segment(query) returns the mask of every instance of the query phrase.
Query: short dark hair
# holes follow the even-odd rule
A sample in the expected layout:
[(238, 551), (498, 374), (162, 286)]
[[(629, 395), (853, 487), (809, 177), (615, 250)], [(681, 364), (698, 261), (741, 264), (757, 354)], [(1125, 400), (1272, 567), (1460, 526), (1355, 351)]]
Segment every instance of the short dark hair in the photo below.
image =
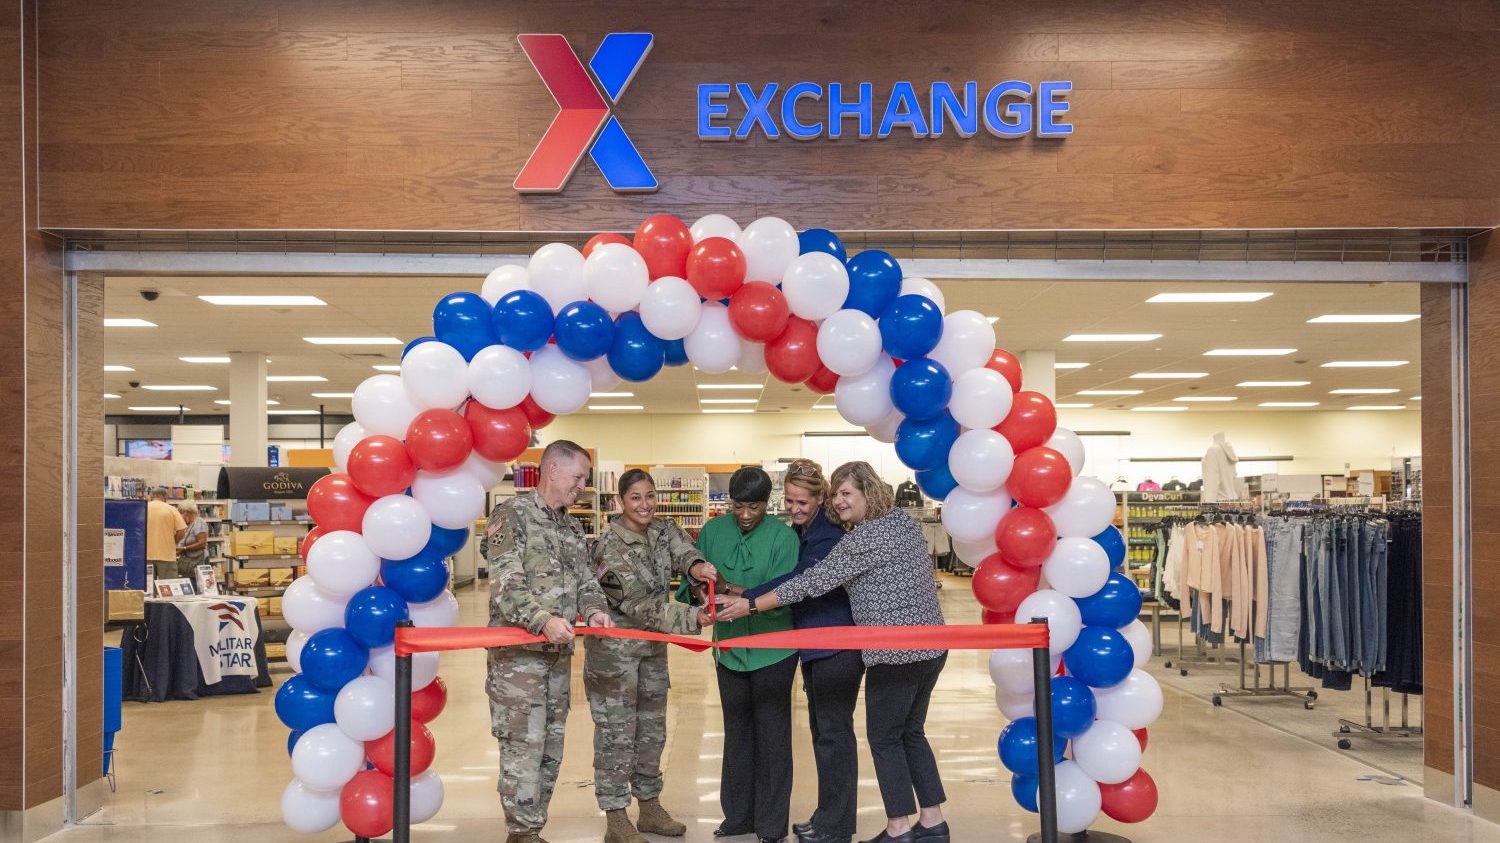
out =
[(621, 497), (625, 496), (630, 488), (639, 482), (644, 481), (650, 482), (654, 489), (654, 478), (647, 472), (638, 468), (633, 468), (623, 473), (618, 480), (618, 492)]
[(761, 468), (754, 466), (747, 466), (739, 469), (732, 475), (729, 484), (729, 495), (731, 500), (748, 503), (768, 502), (772, 489), (771, 477)]
[(586, 450), (571, 440), (559, 439), (548, 444), (544, 450), (540, 462), (540, 467), (544, 468), (564, 458), (580, 458), (589, 462), (589, 455)]

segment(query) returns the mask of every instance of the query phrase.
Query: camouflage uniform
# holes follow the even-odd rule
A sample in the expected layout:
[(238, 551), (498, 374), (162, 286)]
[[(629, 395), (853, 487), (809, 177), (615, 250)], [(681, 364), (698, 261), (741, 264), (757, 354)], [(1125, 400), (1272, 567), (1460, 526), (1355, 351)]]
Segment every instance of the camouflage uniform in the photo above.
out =
[[(537, 831), (546, 823), (547, 810), (563, 756), (564, 729), (569, 707), (572, 645), (537, 644), (488, 650), (487, 692), (491, 703), (492, 731), (500, 743), (501, 767), (498, 787), (509, 833)], [(526, 492), (493, 510), (487, 526), (491, 626), (519, 626), (537, 634), (553, 616), (571, 621), (606, 610), (606, 601), (593, 574), (588, 545), (579, 523), (564, 510), (550, 510), (536, 492)]]
[[(666, 643), (600, 638), (585, 640), (585, 686), (595, 727), (594, 754), (596, 797), (600, 809), (607, 811), (627, 808), (632, 794), (640, 801), (656, 799), (662, 790), (660, 763), (666, 736), (665, 712), (669, 685)], [(643, 535), (615, 522), (595, 546), (593, 557), (611, 616), (618, 627), (682, 634), (698, 634), (697, 608), (671, 599), (670, 582), (673, 572), (686, 576), (691, 565), (704, 560), (686, 533), (670, 518), (656, 517)]]

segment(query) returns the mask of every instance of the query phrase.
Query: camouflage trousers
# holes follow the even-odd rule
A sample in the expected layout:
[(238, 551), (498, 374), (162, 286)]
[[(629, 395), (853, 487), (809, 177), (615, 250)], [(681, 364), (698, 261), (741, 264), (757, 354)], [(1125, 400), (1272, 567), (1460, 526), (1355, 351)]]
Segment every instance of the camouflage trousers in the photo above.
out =
[(628, 808), (633, 794), (638, 801), (658, 798), (663, 788), (660, 764), (666, 738), (666, 708), (669, 683), (666, 645), (661, 643), (587, 638), (584, 680), (594, 727), (594, 768), (596, 800), (602, 811)]
[(571, 655), (565, 652), (536, 652), (513, 647), (490, 650), (487, 685), (492, 721), (492, 732), (499, 741), (500, 767), (498, 786), (508, 832), (521, 833), (542, 829), (547, 820), (549, 803), (558, 777), (564, 749), (564, 731), (570, 703)]

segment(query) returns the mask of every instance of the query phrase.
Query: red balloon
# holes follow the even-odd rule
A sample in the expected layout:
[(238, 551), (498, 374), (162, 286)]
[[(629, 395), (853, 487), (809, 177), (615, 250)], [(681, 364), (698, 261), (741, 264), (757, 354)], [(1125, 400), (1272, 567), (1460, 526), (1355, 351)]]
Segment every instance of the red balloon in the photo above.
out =
[(446, 685), (440, 677), (436, 677), (428, 685), (412, 694), (412, 718), (419, 723), (428, 723), (435, 719), (444, 710), (447, 699)]
[(1148, 731), (1145, 727), (1140, 729), (1133, 730), (1133, 733), (1137, 738), (1143, 752), (1146, 750), (1148, 742)]
[(615, 243), (629, 246), (632, 245), (630, 239), (618, 233), (609, 232), (598, 234), (589, 239), (580, 252), (585, 258), (589, 256), (595, 248), (601, 245), (609, 243)]
[(317, 540), (328, 532), (323, 526), (315, 526), (309, 530), (302, 540), (299, 545), (299, 555), (306, 561), (310, 550)]
[(1017, 454), (1045, 443), (1055, 432), (1057, 420), (1055, 407), (1048, 398), (1034, 391), (1021, 391), (1016, 394), (1010, 414), (994, 429), (1008, 440)]
[(357, 836), (367, 838), (377, 838), (391, 831), (393, 827), (393, 798), (394, 784), (391, 776), (375, 770), (365, 770), (356, 774), (342, 789), (340, 800), (340, 815), (347, 828)]
[(403, 443), (393, 437), (381, 435), (372, 435), (366, 437), (352, 448), (348, 457), (346, 470), (350, 478), (361, 491), (374, 497), (401, 493), (411, 485), (416, 476), (416, 466)]
[(375, 499), (361, 491), (346, 473), (332, 473), (321, 478), (308, 490), (307, 503), (309, 515), (316, 524), (327, 532), (340, 530), (361, 531), (363, 514)]
[(416, 416), (410, 424), (406, 433), (406, 447), (416, 465), (421, 469), (434, 472), (444, 472), (456, 468), (466, 460), (473, 446), (472, 433), (464, 417), (449, 409), (429, 409)]
[(686, 264), (686, 278), (703, 298), (713, 301), (729, 297), (743, 284), (746, 271), (745, 257), (736, 244), (727, 238), (709, 237), (697, 243), (689, 253)]
[(840, 377), (820, 363), (817, 371), (805, 381), (806, 386), (814, 392), (825, 395), (832, 394)]
[(473, 451), (486, 459), (497, 462), (507, 462), (516, 458), (530, 445), (531, 432), (527, 420), (527, 415), (522, 408), (493, 409), (471, 399), (464, 413), (472, 438)]
[[(779, 335), (767, 343), (764, 350), (764, 357), (768, 370), (781, 381), (788, 383), (802, 383), (815, 375), (821, 366), (816, 347), (817, 325), (808, 320), (793, 316), (788, 319), (786, 327)], [(733, 304), (731, 304), (731, 318), (733, 313)]]
[(1040, 567), (1054, 550), (1058, 537), (1056, 529), (1049, 515), (1043, 510), (1028, 506), (1019, 506), (1012, 509), (1003, 517), (996, 530), (996, 546), (1006, 561), (1018, 567)]
[(981, 619), (984, 624), (1011, 624), (1015, 622), (1015, 616), (1014, 612), (993, 612), (987, 609), (982, 609), (981, 614)]
[(1138, 823), (1147, 819), (1155, 812), (1158, 802), (1158, 789), (1152, 777), (1143, 769), (1139, 769), (1132, 777), (1119, 784), (1099, 784), (1102, 800), (1101, 810), (1108, 816), (1120, 823)]
[(1002, 349), (995, 349), (985, 367), (1001, 374), (1011, 385), (1014, 391), (1020, 392), (1022, 386), (1022, 367), (1019, 359), (1009, 352)]
[(1007, 490), (1017, 502), (1024, 506), (1041, 508), (1053, 505), (1063, 498), (1072, 480), (1072, 469), (1065, 457), (1055, 450), (1044, 447), (1034, 447), (1017, 455), (1006, 485)]
[(732, 294), (728, 308), (728, 314), (731, 325), (740, 337), (755, 342), (766, 343), (780, 335), (787, 326), (790, 315), (788, 304), (782, 292), (768, 282), (758, 281), (743, 285)]
[(693, 247), (692, 237), (687, 226), (674, 216), (663, 213), (647, 218), (636, 231), (633, 246), (645, 261), (651, 280), (667, 276), (684, 277), (689, 253)]
[(519, 405), (525, 416), (529, 426), (533, 430), (540, 430), (549, 424), (555, 419), (555, 415), (541, 408), (529, 394)]
[(975, 597), (984, 608), (997, 613), (1014, 613), (1022, 600), (1036, 590), (1040, 577), (1040, 568), (1017, 568), (1007, 563), (997, 552), (986, 557), (972, 576), (972, 587)]
[[(429, 768), (435, 756), (435, 740), (429, 729), (419, 722), (414, 722), (410, 738), (411, 753), (410, 758), (411, 774), (414, 778)], [(393, 777), (395, 773), (395, 734), (394, 729), (381, 738), (365, 742), (366, 755), (375, 768), (382, 773)]]

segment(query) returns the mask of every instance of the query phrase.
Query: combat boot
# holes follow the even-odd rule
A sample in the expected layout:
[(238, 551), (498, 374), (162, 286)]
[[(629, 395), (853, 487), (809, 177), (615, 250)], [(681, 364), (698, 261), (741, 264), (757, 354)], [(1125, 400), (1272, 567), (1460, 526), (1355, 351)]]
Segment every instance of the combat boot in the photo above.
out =
[(607, 827), (603, 843), (649, 843), (649, 841), (639, 833), (628, 817), (627, 812), (623, 809), (606, 811)]
[(528, 831), (524, 832), (509, 832), (505, 843), (547, 843), (547, 841), (541, 837), (538, 831)]
[(640, 831), (659, 835), (676, 837), (685, 835), (687, 828), (684, 824), (674, 819), (660, 803), (658, 799), (639, 800), (639, 815), (637, 825)]

